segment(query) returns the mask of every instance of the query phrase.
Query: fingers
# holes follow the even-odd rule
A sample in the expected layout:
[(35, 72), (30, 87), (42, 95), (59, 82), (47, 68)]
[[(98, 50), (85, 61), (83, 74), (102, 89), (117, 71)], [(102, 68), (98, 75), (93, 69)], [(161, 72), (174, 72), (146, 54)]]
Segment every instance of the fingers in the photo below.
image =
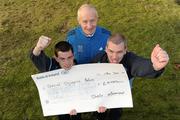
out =
[(169, 60), (169, 57), (166, 51), (162, 50), (158, 52), (157, 57), (158, 61), (161, 62), (165, 62)]
[(75, 109), (72, 109), (69, 114), (72, 115), (77, 115), (77, 113)]
[(51, 38), (45, 36), (41, 36), (39, 39), (39, 41), (40, 41), (42, 45), (46, 46), (50, 43), (51, 39)]
[(158, 71), (159, 70), (160, 70), (165, 67), (168, 63), (169, 59), (169, 57), (166, 51), (162, 49), (159, 45), (158, 43), (153, 50), (151, 56), (151, 62), (152, 60), (154, 70)]
[(162, 49), (159, 45), (158, 43), (153, 50), (152, 53), (151, 57), (154, 57), (152, 58), (159, 60), (157, 61), (161, 62), (169, 60), (169, 57), (166, 51)]
[(106, 111), (106, 107), (102, 106), (101, 105), (98, 109), (98, 113), (104, 113)]
[(154, 57), (156, 57), (156, 59), (160, 62), (165, 62), (169, 60), (169, 57), (166, 51), (162, 49), (159, 45), (158, 43), (155, 48), (155, 52)]
[(153, 57), (154, 56), (157, 56), (158, 52), (162, 50), (162, 49), (159, 45), (158, 43), (154, 48), (152, 52)]
[(51, 42), (51, 38), (47, 37), (42, 35), (42, 37), (41, 35), (37, 43), (36, 47), (37, 47), (42, 50), (47, 47), (50, 43)]

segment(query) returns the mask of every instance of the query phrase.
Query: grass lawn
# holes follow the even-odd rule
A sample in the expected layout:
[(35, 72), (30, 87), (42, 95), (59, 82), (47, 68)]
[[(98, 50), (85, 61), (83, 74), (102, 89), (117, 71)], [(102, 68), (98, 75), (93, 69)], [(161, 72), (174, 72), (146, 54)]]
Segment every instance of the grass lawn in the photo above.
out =
[[(33, 81), (30, 76), (38, 72), (29, 59), (29, 51), (35, 44), (40, 35), (45, 35), (51, 37), (53, 41), (50, 47), (46, 49), (47, 54), (53, 55), (53, 47), (56, 42), (60, 40), (64, 40), (66, 35), (67, 31), (77, 26), (76, 12), (80, 5), (84, 3), (91, 3), (97, 8), (99, 15), (99, 25), (108, 29), (113, 32), (120, 32), (126, 36), (128, 40), (128, 49), (137, 53), (141, 56), (149, 57), (154, 46), (158, 43), (167, 51), (170, 57), (170, 61), (162, 76), (157, 79), (152, 80), (143, 78), (136, 78), (133, 84), (132, 95), (133, 93), (134, 108), (128, 109), (124, 109), (122, 119), (123, 120), (180, 120), (180, 69), (175, 69), (175, 63), (180, 63), (180, 9), (179, 0), (0, 0), (0, 65), (1, 63), (0, 72), (0, 120), (56, 120), (56, 117), (43, 117), (40, 101), (37, 89)], [(83, 119), (92, 120), (91, 116), (85, 114)]]

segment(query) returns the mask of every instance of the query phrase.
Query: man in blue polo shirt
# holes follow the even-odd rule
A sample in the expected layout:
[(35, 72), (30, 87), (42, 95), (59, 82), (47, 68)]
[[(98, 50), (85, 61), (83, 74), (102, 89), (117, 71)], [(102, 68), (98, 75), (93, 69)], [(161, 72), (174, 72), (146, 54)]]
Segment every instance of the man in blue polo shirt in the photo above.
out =
[(95, 55), (101, 51), (103, 51), (105, 48), (107, 40), (109, 37), (111, 33), (107, 30), (101, 27), (97, 26), (98, 16), (96, 9), (91, 5), (87, 4), (83, 4), (78, 10), (77, 15), (78, 22), (80, 26), (79, 26), (68, 32), (67, 37), (67, 41), (73, 46), (75, 58), (76, 59), (78, 64), (82, 64), (89, 63)]

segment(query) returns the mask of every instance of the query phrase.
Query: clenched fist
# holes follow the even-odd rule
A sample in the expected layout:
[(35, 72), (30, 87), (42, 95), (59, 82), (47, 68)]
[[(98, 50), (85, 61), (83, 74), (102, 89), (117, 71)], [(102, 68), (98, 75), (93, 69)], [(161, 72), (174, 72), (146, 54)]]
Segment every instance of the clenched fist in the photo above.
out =
[(159, 70), (160, 70), (165, 67), (168, 63), (169, 59), (169, 57), (166, 51), (162, 49), (159, 45), (158, 43), (153, 50), (151, 54), (151, 60), (153, 64), (154, 70), (158, 71)]
[(37, 43), (35, 48), (33, 50), (33, 54), (37, 56), (41, 53), (41, 51), (45, 49), (47, 47), (48, 47), (51, 42), (51, 38), (50, 38), (46, 36), (42, 36), (44, 35), (40, 36), (40, 37)]

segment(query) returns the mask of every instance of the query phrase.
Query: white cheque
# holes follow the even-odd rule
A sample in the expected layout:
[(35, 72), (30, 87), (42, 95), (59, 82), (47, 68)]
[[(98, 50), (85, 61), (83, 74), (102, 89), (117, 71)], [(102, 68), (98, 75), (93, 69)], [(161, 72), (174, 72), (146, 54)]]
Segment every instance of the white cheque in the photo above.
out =
[(128, 77), (124, 68), (121, 64), (98, 63), (96, 64), (89, 64), (77, 65), (73, 66), (70, 70), (66, 71), (63, 69), (54, 70), (49, 72), (39, 73), (41, 74), (31, 75), (38, 89), (42, 107), (44, 116), (58, 115), (63, 114), (69, 114), (70, 110), (75, 109), (78, 113), (94, 111), (98, 111), (97, 110), (99, 106), (104, 106), (107, 108), (120, 108), (133, 107), (132, 97), (131, 90), (129, 82)]

